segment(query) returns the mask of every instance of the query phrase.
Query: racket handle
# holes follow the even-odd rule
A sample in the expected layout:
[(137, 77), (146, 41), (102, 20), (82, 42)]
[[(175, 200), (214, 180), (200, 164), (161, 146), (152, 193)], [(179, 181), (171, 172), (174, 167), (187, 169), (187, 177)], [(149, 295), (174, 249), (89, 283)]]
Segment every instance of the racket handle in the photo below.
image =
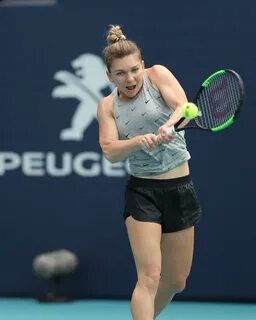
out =
[(179, 132), (178, 131), (184, 130), (184, 128), (178, 128), (178, 126), (187, 118), (183, 117), (174, 125), (174, 127), (175, 131)]

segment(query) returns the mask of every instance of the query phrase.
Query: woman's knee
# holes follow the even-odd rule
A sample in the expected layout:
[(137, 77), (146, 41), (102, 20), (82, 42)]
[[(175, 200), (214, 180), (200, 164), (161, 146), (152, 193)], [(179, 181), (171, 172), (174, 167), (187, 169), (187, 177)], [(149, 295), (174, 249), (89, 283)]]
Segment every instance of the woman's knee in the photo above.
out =
[(181, 292), (185, 289), (186, 285), (186, 278), (181, 277), (177, 277), (177, 278), (169, 280), (164, 279), (160, 279), (159, 287), (166, 291), (170, 292), (172, 294), (180, 293)]
[(160, 277), (161, 279), (160, 272), (160, 267), (156, 266), (148, 266), (139, 272), (138, 281), (139, 284), (145, 286), (149, 289), (155, 290), (159, 287)]
[(177, 279), (177, 280), (172, 283), (171, 282), (171, 286), (172, 290), (176, 293), (179, 293), (183, 291), (185, 289), (186, 283), (186, 279)]

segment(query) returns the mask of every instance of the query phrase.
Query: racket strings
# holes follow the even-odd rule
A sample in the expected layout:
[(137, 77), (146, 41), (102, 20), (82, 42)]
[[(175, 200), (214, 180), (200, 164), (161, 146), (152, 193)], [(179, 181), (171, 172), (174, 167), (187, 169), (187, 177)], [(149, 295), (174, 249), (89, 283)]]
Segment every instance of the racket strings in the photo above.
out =
[(239, 106), (241, 97), (240, 83), (237, 77), (231, 73), (226, 73), (221, 75), (213, 80), (208, 87), (204, 88), (201, 92), (196, 102), (200, 110), (202, 115), (196, 119), (197, 124), (204, 128), (214, 128), (220, 126), (233, 116), (236, 112)]

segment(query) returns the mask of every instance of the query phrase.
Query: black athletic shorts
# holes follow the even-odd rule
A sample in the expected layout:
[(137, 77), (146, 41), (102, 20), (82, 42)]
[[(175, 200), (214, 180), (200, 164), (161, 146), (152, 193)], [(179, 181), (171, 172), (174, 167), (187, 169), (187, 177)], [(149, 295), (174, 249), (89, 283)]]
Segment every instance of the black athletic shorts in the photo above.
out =
[(167, 233), (174, 232), (185, 229), (194, 225), (198, 222), (201, 216), (202, 212), (190, 175), (187, 176), (164, 180), (136, 178), (138, 177), (131, 176), (126, 187), (125, 196), (125, 202), (124, 219), (130, 216), (139, 221), (149, 222), (153, 222), (161, 224), (163, 233)]

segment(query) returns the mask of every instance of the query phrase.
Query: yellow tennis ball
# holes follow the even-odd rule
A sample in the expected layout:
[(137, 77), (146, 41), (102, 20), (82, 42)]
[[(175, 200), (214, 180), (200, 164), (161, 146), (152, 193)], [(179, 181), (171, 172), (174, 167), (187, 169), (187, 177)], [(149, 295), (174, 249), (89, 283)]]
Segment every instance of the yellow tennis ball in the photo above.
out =
[(192, 119), (198, 116), (199, 110), (198, 112), (198, 107), (193, 103), (189, 103), (189, 102), (185, 104), (181, 107), (182, 109), (182, 116), (188, 119)]

